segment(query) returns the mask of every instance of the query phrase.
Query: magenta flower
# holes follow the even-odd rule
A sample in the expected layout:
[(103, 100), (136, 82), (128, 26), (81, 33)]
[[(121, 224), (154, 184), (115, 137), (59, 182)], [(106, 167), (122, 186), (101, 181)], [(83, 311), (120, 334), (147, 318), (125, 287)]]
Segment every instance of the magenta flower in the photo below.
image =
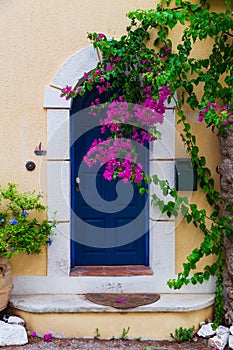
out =
[(160, 58), (164, 60), (168, 57), (164, 54), (161, 54), (160, 57)]
[(147, 59), (143, 59), (142, 62), (142, 64), (144, 64), (148, 62), (149, 62), (151, 61)]
[(118, 56), (116, 56), (114, 60), (117, 62), (120, 62), (121, 60), (122, 59)]
[(166, 52), (170, 52), (171, 50), (169, 47), (165, 45), (163, 48)]
[(104, 86), (98, 85), (95, 87), (98, 89), (98, 93), (101, 94), (106, 90)]
[[(150, 92), (152, 88), (151, 86), (148, 86), (142, 89), (144, 90), (142, 91), (146, 92)], [(150, 95), (149, 94), (149, 96), (150, 96)]]
[(203, 117), (202, 115), (199, 115), (198, 120), (200, 122), (202, 122), (204, 118)]
[(126, 298), (119, 298), (121, 299), (117, 299), (116, 302), (117, 303), (121, 303), (126, 301)]
[(70, 99), (70, 95), (74, 94), (74, 89), (73, 91), (72, 86), (68, 86), (68, 84), (66, 87), (61, 90), (61, 93), (60, 97), (62, 97), (66, 96), (66, 100)]
[(102, 73), (100, 69), (97, 69), (95, 72), (96, 75), (100, 75)]
[(50, 342), (52, 338), (52, 334), (50, 333), (46, 333), (48, 334), (44, 334), (44, 340), (48, 342)]
[(36, 332), (32, 332), (31, 335), (33, 337), (37, 337), (37, 333)]
[(115, 70), (115, 67), (114, 69), (113, 64), (109, 64), (111, 65), (107, 65), (105, 69), (107, 71), (111, 71)]
[(98, 38), (101, 39), (105, 38), (105, 35), (103, 33), (99, 33)]

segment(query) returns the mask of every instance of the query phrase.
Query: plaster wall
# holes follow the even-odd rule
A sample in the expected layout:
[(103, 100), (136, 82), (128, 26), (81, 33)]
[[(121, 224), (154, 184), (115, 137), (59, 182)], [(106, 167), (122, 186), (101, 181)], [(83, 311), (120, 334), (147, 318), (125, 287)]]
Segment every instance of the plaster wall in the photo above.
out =
[[(95, 1), (87, 0), (83, 2), (75, 0), (50, 0), (46, 1), (34, 0), (3, 0), (0, 5), (0, 26), (1, 32), (0, 43), (1, 49), (0, 53), (1, 99), (0, 138), (1, 142), (0, 157), (1, 161), (0, 174), (0, 182), (3, 186), (10, 182), (18, 183), (21, 190), (34, 190), (43, 194), (45, 203), (47, 202), (47, 166), (46, 157), (35, 156), (34, 149), (41, 142), (46, 148), (47, 142), (47, 115), (43, 107), (44, 91), (45, 86), (49, 84), (67, 58), (90, 43), (87, 39), (87, 32), (95, 31), (106, 33), (109, 37), (121, 35), (128, 22), (125, 15), (128, 11), (139, 7), (148, 9), (154, 5), (155, 1), (131, 0), (126, 2), (122, 0), (116, 1), (99, 0)], [(46, 252), (42, 255), (33, 257), (22, 256), (13, 258), (13, 270), (16, 275), (24, 274), (29, 275), (47, 275)], [(36, 168), (33, 172), (29, 172), (24, 168), (28, 160), (36, 162)]]

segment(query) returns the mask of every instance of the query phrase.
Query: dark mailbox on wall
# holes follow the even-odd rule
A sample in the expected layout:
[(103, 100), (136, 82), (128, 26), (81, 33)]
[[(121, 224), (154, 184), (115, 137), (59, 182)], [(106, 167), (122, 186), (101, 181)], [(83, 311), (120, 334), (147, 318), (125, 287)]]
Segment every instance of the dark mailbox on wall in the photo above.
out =
[(185, 158), (179, 158), (175, 160), (175, 177), (176, 189), (182, 191), (196, 191), (197, 189), (197, 169), (193, 168), (191, 161), (191, 159)]

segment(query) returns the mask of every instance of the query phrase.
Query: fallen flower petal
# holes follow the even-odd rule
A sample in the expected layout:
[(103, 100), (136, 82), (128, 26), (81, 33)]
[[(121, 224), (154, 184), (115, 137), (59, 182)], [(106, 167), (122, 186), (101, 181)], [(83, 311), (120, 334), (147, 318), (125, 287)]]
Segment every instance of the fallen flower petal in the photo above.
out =
[(52, 334), (50, 333), (46, 334), (44, 334), (44, 340), (48, 342), (50, 342), (52, 337)]

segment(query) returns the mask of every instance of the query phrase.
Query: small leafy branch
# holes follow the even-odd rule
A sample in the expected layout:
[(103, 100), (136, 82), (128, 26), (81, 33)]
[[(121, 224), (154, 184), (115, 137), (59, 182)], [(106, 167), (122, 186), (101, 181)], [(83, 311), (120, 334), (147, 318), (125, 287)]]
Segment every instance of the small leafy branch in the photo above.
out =
[(94, 339), (98, 340), (99, 339), (101, 335), (98, 328), (96, 328), (95, 331)]
[(194, 336), (194, 326), (191, 328), (185, 328), (181, 327), (177, 329), (175, 329), (175, 335), (171, 334), (171, 336), (175, 341), (179, 342), (179, 343), (188, 341), (192, 341)]
[(123, 340), (127, 339), (129, 331), (130, 331), (130, 327), (126, 328), (128, 329), (124, 328), (123, 327), (122, 335), (121, 336), (122, 341)]

